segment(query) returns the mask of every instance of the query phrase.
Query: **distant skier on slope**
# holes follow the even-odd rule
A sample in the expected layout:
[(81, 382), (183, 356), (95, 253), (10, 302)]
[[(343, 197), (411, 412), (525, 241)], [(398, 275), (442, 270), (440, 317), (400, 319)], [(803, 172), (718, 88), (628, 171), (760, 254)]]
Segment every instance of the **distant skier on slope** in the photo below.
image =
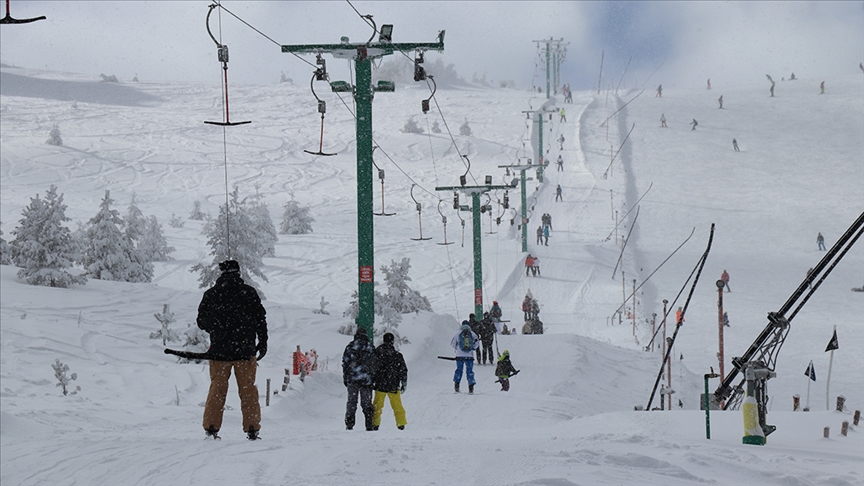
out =
[(691, 123), (692, 129), (691, 127), (691, 131), (696, 129), (696, 126), (698, 126), (698, 123), (695, 118), (694, 118)]
[(723, 109), (723, 95), (722, 95), (718, 98), (719, 108), (719, 109)]
[(662, 97), (662, 85), (658, 85), (658, 88), (657, 86), (655, 97)]
[(736, 152), (740, 152), (737, 141), (734, 137), (732, 141), (734, 151)]
[(660, 120), (661, 124), (660, 126), (665, 128), (666, 127), (667, 127), (666, 121), (665, 114), (661, 114)]
[(494, 364), (494, 355), (492, 347), (494, 341), (494, 337), (497, 331), (495, 324), (488, 311), (486, 312), (481, 323), (479, 336), (481, 341), (482, 346), (481, 359), (479, 360), (479, 364)]
[(817, 242), (818, 250), (825, 251), (826, 249), (825, 243), (824, 240), (824, 236), (820, 233), (822, 232), (818, 232), (817, 237)]
[(464, 367), (469, 387), (469, 393), (474, 393), (475, 377), (473, 369), (474, 359), (474, 352), (479, 346), (480, 342), (478, 337), (471, 329), (467, 321), (463, 321), (460, 330), (451, 340), (451, 347), (455, 349), (456, 364), (456, 368), (453, 379), (454, 383), (454, 389), (456, 393), (460, 393), (460, 386)]

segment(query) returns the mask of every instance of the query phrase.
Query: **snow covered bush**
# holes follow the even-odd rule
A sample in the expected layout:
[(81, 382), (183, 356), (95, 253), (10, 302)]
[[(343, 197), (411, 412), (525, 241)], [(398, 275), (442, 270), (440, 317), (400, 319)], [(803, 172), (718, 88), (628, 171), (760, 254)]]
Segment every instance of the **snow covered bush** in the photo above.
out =
[(128, 238), (137, 243), (141, 236), (144, 232), (147, 224), (146, 219), (141, 211), (138, 207), (136, 201), (136, 195), (133, 191), (124, 221), (125, 229), (125, 233)]
[[(210, 348), (209, 335), (207, 332), (202, 330), (196, 325), (189, 323), (185, 332), (184, 330), (185, 341), (183, 345), (183, 350), (191, 352), (205, 352)], [(204, 360), (196, 359), (179, 358), (178, 363), (188, 363), (193, 360), (196, 363), (200, 363)]]
[(142, 256), (149, 262), (161, 262), (171, 260), (170, 253), (174, 252), (175, 248), (167, 245), (167, 241), (164, 236), (161, 225), (155, 215), (151, 215), (146, 219), (146, 223), (139, 237), (137, 249)]
[(201, 202), (197, 199), (193, 204), (193, 209), (188, 219), (195, 220), (203, 220), (207, 219), (206, 214), (201, 211)]
[(438, 120), (435, 120), (432, 125), (431, 128), (431, 132), (434, 133), (438, 134), (442, 133), (442, 131), (438, 123)]
[(12, 261), (19, 267), (18, 276), (29, 284), (65, 288), (72, 284), (83, 284), (87, 279), (82, 276), (73, 276), (66, 270), (71, 267), (78, 256), (78, 247), (69, 229), (63, 224), (71, 219), (65, 216), (66, 206), (63, 202), (63, 195), (57, 195), (56, 186), (51, 185), (43, 200), (37, 195), (23, 211), (23, 216), (18, 227), (13, 232), (16, 236), (9, 246)]
[(180, 228), (184, 227), (184, 222), (181, 218), (176, 216), (173, 212), (169, 221), (169, 226), (173, 228)]
[(382, 266), (381, 270), (384, 276), (384, 280), (387, 285), (388, 289), (386, 296), (386, 300), (389, 305), (398, 312), (403, 314), (422, 311), (433, 311), (427, 298), (421, 295), (417, 291), (410, 288), (407, 283), (412, 280), (408, 274), (411, 267), (410, 258), (403, 258), (400, 262), (392, 260), (390, 266)]
[(107, 191), (100, 205), (100, 212), (89, 221), (86, 229), (83, 233), (83, 250), (81, 258), (81, 263), (85, 268), (86, 275), (96, 279), (104, 280), (134, 282), (150, 282), (153, 275), (153, 265), (141, 256), (135, 247), (134, 242), (123, 233), (124, 222), (117, 211), (110, 208), (113, 201), (110, 197), (110, 191)]
[(76, 386), (70, 393), (68, 389), (71, 381), (77, 379), (77, 374), (73, 373), (67, 377), (66, 373), (70, 369), (68, 365), (63, 363), (57, 358), (52, 366), (55, 372), (55, 378), (57, 378), (58, 382), (56, 386), (62, 387), (62, 391), (64, 396), (69, 394), (74, 395), (81, 389), (80, 386)]
[[(5, 265), (11, 264), (11, 258), (10, 249), (8, 244), (6, 240), (2, 238), (3, 232), (0, 228), (0, 264)], [(2, 225), (1, 221), (0, 225)]]
[(240, 264), (241, 276), (246, 283), (256, 288), (260, 297), (265, 298), (256, 281), (252, 280), (251, 275), (255, 275), (266, 282), (268, 278), (260, 271), (263, 264), (262, 260), (261, 245), (262, 236), (257, 233), (257, 227), (247, 203), (239, 199), (239, 190), (236, 186), (231, 194), (228, 206), (222, 205), (217, 219), (208, 220), (204, 227), (203, 232), (208, 238), (208, 244), (211, 249), (210, 253), (213, 257), (209, 264), (199, 263), (190, 268), (190, 272), (200, 272), (199, 281), (199, 288), (206, 288), (211, 286), (221, 274), (219, 263), (231, 259), (236, 260)]
[(312, 311), (312, 312), (316, 314), (329, 315), (329, 310), (328, 312), (325, 308), (329, 303), (329, 302), (325, 300), (324, 296), (322, 296), (319, 304), (320, 308)]
[(311, 223), (315, 221), (309, 214), (309, 207), (301, 207), (297, 201), (291, 200), (284, 205), (284, 210), (280, 230), (280, 234), (307, 234), (313, 231)]
[(175, 321), (174, 317), (174, 313), (170, 312), (169, 305), (164, 303), (162, 313), (154, 313), (154, 317), (161, 323), (161, 329), (149, 335), (150, 339), (162, 339), (162, 343), (164, 347), (169, 342), (173, 342), (180, 341), (180, 339), (176, 332), (170, 329), (170, 325)]
[(116, 75), (107, 75), (100, 73), (100, 77), (102, 78), (102, 82), (106, 82), (119, 83), (119, 81)]
[(57, 146), (62, 146), (63, 142), (61, 137), (61, 133), (57, 124), (54, 124), (53, 127), (49, 133), (49, 138), (46, 142), (46, 144)]
[(254, 231), (258, 236), (258, 241), (262, 257), (275, 257), (275, 245), (278, 240), (277, 232), (270, 216), (268, 207), (262, 202), (262, 196), (256, 194), (249, 204), (249, 210), (254, 226)]
[(403, 133), (412, 133), (421, 134), (425, 131), (418, 125), (413, 116), (407, 120), (405, 125), (401, 131)]
[(465, 136), (472, 136), (472, 130), (468, 123), (467, 118), (464, 123), (460, 126), (460, 135)]

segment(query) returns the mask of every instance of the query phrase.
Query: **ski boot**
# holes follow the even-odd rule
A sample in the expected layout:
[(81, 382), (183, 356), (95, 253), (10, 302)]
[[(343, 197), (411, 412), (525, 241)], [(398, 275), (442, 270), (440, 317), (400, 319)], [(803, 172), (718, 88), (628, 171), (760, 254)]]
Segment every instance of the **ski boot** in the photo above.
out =
[(460, 391), (460, 383), (458, 382), (454, 382), (454, 387), (455, 393), (459, 393)]
[(474, 392), (474, 384), (469, 384), (469, 394), (473, 394)]
[(254, 429), (254, 426), (250, 425), (250, 426), (247, 432), (247, 439), (251, 441), (258, 440), (260, 440), (259, 431)]
[(210, 425), (210, 426), (205, 432), (205, 439), (221, 440), (221, 438), (218, 434), (218, 430), (212, 425)]

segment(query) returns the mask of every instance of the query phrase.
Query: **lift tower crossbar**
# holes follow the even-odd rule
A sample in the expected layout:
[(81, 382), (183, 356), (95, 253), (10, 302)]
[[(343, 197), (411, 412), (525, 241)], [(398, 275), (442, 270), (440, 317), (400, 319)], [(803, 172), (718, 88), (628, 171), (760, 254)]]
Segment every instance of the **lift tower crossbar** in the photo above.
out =
[(526, 171), (532, 169), (542, 169), (542, 166), (534, 165), (535, 164), (527, 164), (500, 165), (498, 167), (520, 172), (521, 198), (521, 226), (522, 252), (527, 252), (527, 225), (528, 221), (527, 208), (527, 196), (526, 192), (527, 182)]
[(331, 53), (334, 58), (355, 60), (356, 86), (352, 87), (344, 82), (330, 83), (333, 91), (352, 91), (356, 103), (357, 189), (358, 275), (358, 315), (356, 319), (357, 326), (366, 330), (371, 339), (374, 325), (374, 246), (373, 213), (372, 100), (375, 91), (392, 92), (395, 88), (391, 82), (379, 81), (376, 86), (372, 86), (372, 60), (398, 52), (409, 52), (419, 50), (443, 51), (444, 31), (439, 31), (437, 43), (391, 43), (392, 26), (384, 25), (377, 42), (351, 44), (345, 36), (339, 44), (281, 45), (282, 53)]

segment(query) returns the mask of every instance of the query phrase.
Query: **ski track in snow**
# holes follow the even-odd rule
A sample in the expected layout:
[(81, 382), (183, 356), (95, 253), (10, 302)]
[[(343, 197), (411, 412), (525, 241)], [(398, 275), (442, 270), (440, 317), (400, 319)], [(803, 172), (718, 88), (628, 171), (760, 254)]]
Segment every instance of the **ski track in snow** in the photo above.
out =
[[(36, 288), (19, 283), (13, 267), (1, 266), (0, 404), (0, 478), (3, 484), (462, 484), (483, 485), (758, 484), (783, 486), (864, 484), (864, 447), (854, 427), (848, 439), (838, 436), (844, 413), (821, 411), (825, 381), (813, 383), (810, 414), (792, 413), (790, 395), (807, 389), (803, 369), (814, 358), (821, 381), (828, 369), (820, 349), (837, 323), (842, 345), (834, 360), (831, 394), (844, 393), (852, 410), (864, 401), (860, 382), (863, 303), (848, 288), (860, 285), (864, 256), (859, 243), (797, 318), (770, 383), (769, 422), (779, 427), (765, 448), (742, 447), (740, 412), (712, 412), (712, 441), (704, 440), (704, 417), (697, 404), (707, 366), (716, 366), (716, 275), (729, 266), (734, 291), (725, 295), (733, 327), (727, 331), (726, 359), (744, 350), (765, 324), (764, 314), (780, 305), (821, 255), (811, 248), (819, 227), (830, 242), (864, 207), (861, 189), (864, 122), (861, 80), (837, 81), (837, 96), (811, 97), (802, 81), (771, 101), (748, 84), (705, 91), (668, 88), (662, 98), (640, 97), (601, 127), (602, 122), (638, 92), (630, 90), (615, 96), (575, 93), (573, 105), (514, 90), (440, 90), (437, 96), (459, 151), (446, 134), (412, 134), (399, 131), (412, 115), (426, 131), (440, 114), (416, 115), (416, 101), (427, 93), (411, 87), (376, 97), (374, 107), (375, 163), (386, 172), (384, 209), (397, 215), (375, 218), (376, 267), (411, 257), (411, 285), (429, 298), (436, 312), (405, 316), (398, 330), (411, 341), (402, 347), (409, 367), (406, 431), (397, 430), (388, 404), (377, 433), (344, 430), (345, 391), (340, 376), (341, 351), (350, 338), (336, 332), (356, 281), (356, 149), (352, 117), (330, 92), (323, 150), (339, 155), (321, 158), (301, 152), (318, 148), (320, 121), (305, 86), (237, 86), (233, 88), (232, 118), (253, 123), (224, 131), (202, 122), (222, 117), (218, 87), (140, 83), (136, 88), (159, 99), (134, 107), (3, 96), (0, 210), (6, 240), (29, 199), (56, 183), (74, 223), (90, 219), (107, 189), (123, 214), (133, 192), (142, 211), (161, 220), (175, 260), (157, 263), (152, 284), (129, 284), (95, 281), (69, 289)], [(193, 323), (201, 292), (191, 267), (210, 258), (198, 220), (173, 229), (165, 224), (172, 214), (185, 218), (197, 199), (211, 215), (224, 201), (226, 160), (230, 186), (239, 185), (241, 197), (260, 192), (278, 228), (282, 205), (293, 198), (312, 208), (314, 233), (280, 238), (274, 258), (264, 258), (270, 345), (258, 372), (259, 393), (271, 378), (271, 407), (262, 407), (262, 442), (244, 440), (235, 385), (229, 391), (221, 442), (202, 441), (200, 419), (210, 379), (206, 364), (177, 364), (149, 334), (160, 326), (151, 315), (169, 303), (178, 333)], [(495, 347), (510, 350), (519, 373), (507, 394), (498, 391), (492, 366), (476, 364), (477, 394), (452, 393), (453, 362), (434, 358), (453, 355), (448, 341), (473, 307), (471, 217), (452, 210), (452, 193), (434, 194), (434, 187), (456, 184), (468, 154), (476, 181), (523, 156), (524, 108), (540, 104), (566, 108), (571, 121), (544, 123), (546, 183), (528, 182), (529, 252), (540, 257), (542, 278), (525, 277), (518, 224), (510, 226), (511, 211), (502, 213), (501, 226), (482, 216), (484, 304), (498, 299), (511, 326), (521, 330), (521, 300), (529, 289), (540, 302), (546, 335), (498, 336)], [(710, 222), (717, 222), (715, 244), (673, 354), (673, 385), (686, 410), (669, 413), (634, 413), (633, 405), (645, 405), (660, 364), (659, 352), (642, 352), (652, 332), (646, 321), (678, 290), (701, 252)], [(644, 279), (695, 226), (695, 237), (637, 293), (637, 326), (610, 315), (632, 291), (631, 278)], [(318, 349), (323, 369), (281, 391), (283, 373), (296, 346)], [(621, 248), (619, 242), (605, 239), (652, 182), (616, 277), (610, 278)], [(63, 398), (48, 367), (57, 357), (70, 366), (82, 391)], [(549, 246), (536, 246), (534, 232), (544, 211), (554, 216)], [(60, 126), (64, 147), (43, 144), (54, 122)], [(381, 210), (381, 184), (373, 173), (373, 210)], [(636, 127), (604, 178), (611, 157), (635, 121)], [(630, 230), (636, 210), (617, 227), (618, 240)], [(423, 243), (410, 188), (422, 207)], [(724, 88), (728, 107), (717, 111), (714, 97)], [(323, 295), (331, 315), (311, 314)], [(472, 138), (457, 135), (464, 118), (474, 130)], [(438, 198), (452, 245), (445, 246)], [(670, 122), (667, 130), (656, 127), (661, 111)], [(684, 125), (693, 116), (700, 121), (695, 133)], [(562, 185), (564, 201), (555, 203), (555, 185)], [(519, 209), (518, 189), (509, 193), (512, 206)], [(733, 135), (743, 152), (730, 156)], [(820, 438), (825, 425), (831, 425), (832, 439)], [(553, 163), (561, 152), (564, 171)]]

